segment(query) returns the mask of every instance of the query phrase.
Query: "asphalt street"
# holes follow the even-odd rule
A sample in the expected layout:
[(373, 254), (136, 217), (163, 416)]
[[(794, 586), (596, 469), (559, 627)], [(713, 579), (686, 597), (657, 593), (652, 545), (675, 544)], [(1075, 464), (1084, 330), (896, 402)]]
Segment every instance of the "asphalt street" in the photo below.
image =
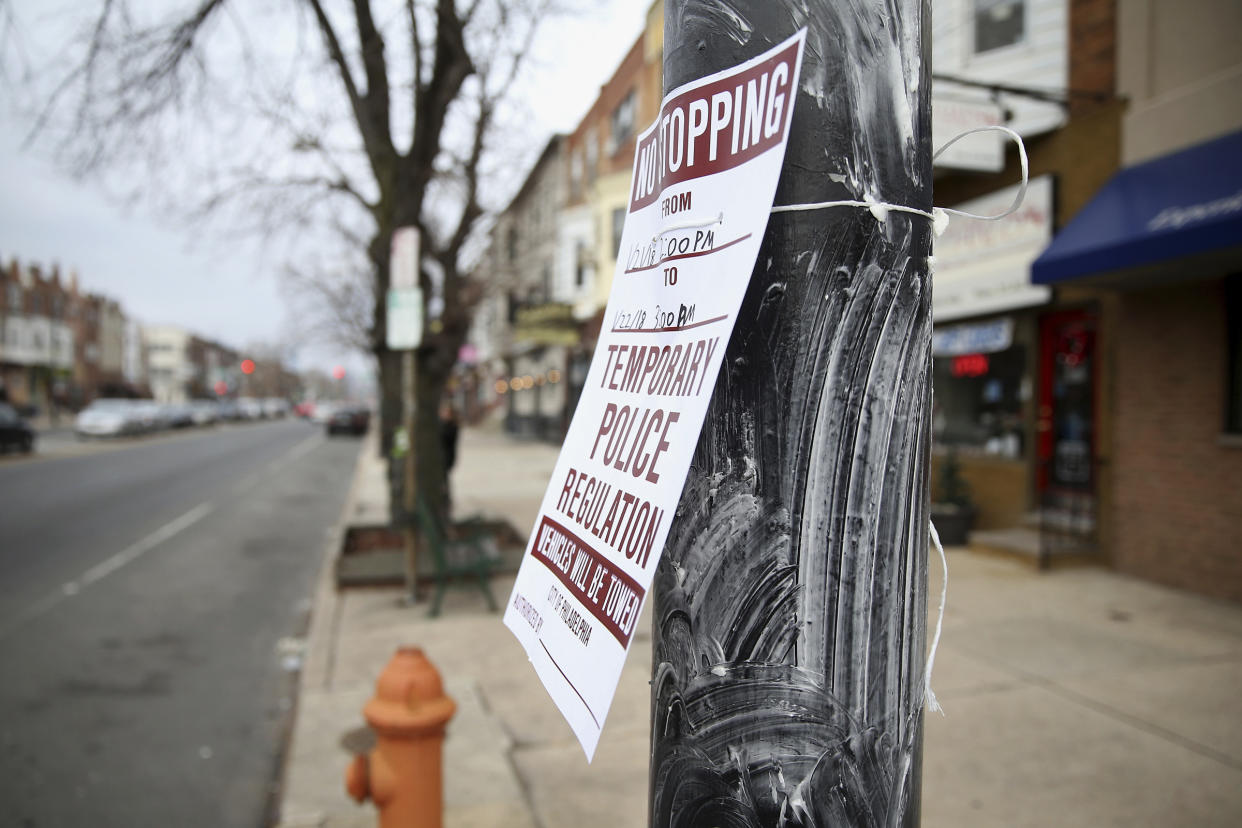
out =
[(278, 761), (292, 703), (293, 681), (315, 576), (343, 504), (360, 441), (325, 438), (320, 427), (287, 421), (215, 429), (0, 461), (0, 806), (0, 826), (258, 826), (267, 824)]

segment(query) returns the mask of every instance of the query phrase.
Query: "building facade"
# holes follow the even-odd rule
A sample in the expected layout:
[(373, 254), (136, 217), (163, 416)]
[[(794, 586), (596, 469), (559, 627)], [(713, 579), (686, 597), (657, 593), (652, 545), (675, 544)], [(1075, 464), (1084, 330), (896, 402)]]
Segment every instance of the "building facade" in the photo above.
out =
[(509, 431), (558, 442), (563, 437), (586, 375), (610, 291), (628, 199), (636, 135), (656, 117), (662, 96), (663, 1), (657, 0), (647, 11), (644, 29), (572, 133), (552, 139), (506, 210), (496, 220), (484, 269), (492, 291), (476, 312), (467, 351), (474, 364), (465, 368), (458, 386), (478, 390), (466, 395), (467, 408), (480, 397), (503, 410)]
[[(1098, 545), (1099, 518), (1106, 495), (1097, 451), (1102, 413), (1097, 392), (1101, 370), (1099, 305), (1034, 282), (1031, 268), (1055, 234), (1076, 215), (1119, 166), (1122, 105), (1115, 93), (1111, 3), (1088, 0), (937, 0), (935, 11), (933, 112), (959, 132), (993, 122), (1011, 128), (1023, 138), (1029, 159), (1029, 185), (1020, 209), (999, 222), (954, 217), (934, 246), (934, 409), (933, 500), (939, 492), (941, 470), (950, 456), (969, 486), (976, 510), (974, 541), (979, 545), (1039, 556), (1043, 561), (1053, 549), (1088, 553)], [(981, 215), (999, 215), (1014, 202), (1022, 175), (1017, 147), (998, 134), (999, 148), (975, 135), (962, 140), (936, 160), (935, 202)], [(956, 134), (943, 128), (934, 140), (941, 147)]]
[(559, 255), (562, 230), (561, 219), (567, 196), (564, 135), (551, 138), (507, 208), (496, 219), (487, 256), (490, 292), (476, 316), (471, 341), (478, 365), (487, 369), (486, 376), (477, 371), (459, 381), (482, 393), (499, 394), (503, 401), (506, 427), (511, 433), (558, 440), (564, 429), (565, 396), (561, 381), (569, 350), (578, 341), (565, 298), (566, 284), (565, 263)]
[(30, 414), (45, 413), (54, 418), (69, 402), (69, 395), (75, 367), (75, 341), (71, 297), (55, 267), (46, 276), (38, 266), (23, 267), (15, 260), (0, 271), (0, 387), (6, 400)]
[(188, 388), (195, 375), (195, 368), (190, 359), (191, 333), (175, 326), (149, 326), (144, 329), (144, 341), (146, 349), (148, 369), (148, 378), (153, 397), (157, 401), (165, 403), (184, 403), (190, 398)]
[(1242, 7), (1227, 0), (1174, 4), (1138, 0), (1116, 5), (1112, 22), (1116, 37), (1116, 89), (1127, 101), (1119, 142), (1122, 167), (1060, 233), (1035, 265), (1036, 279), (1052, 286), (1059, 296), (1095, 309), (1100, 383), (1095, 387), (1099, 428), (1094, 453), (1103, 493), (1099, 537), (1100, 551), (1116, 568), (1142, 577), (1220, 597), (1242, 600), (1242, 548), (1236, 530), (1242, 515), (1242, 103), (1242, 62), (1233, 40), (1242, 27)]

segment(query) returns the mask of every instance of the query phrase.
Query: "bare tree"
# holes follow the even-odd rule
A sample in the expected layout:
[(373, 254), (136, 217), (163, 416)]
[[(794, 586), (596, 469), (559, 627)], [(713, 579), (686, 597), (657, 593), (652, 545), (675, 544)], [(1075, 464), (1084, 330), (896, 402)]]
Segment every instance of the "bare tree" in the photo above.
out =
[[(528, 53), (538, 21), (555, 0), (278, 0), (260, 4), (230, 0), (183, 0), (173, 12), (156, 12), (137, 0), (99, 0), (91, 13), (71, 12), (75, 33), (50, 74), (41, 67), (4, 68), (12, 86), (35, 90), (29, 101), (39, 108), (35, 135), (56, 138), (58, 157), (75, 172), (131, 170), (140, 163), (157, 195), (192, 219), (221, 217), (285, 239), (296, 260), (288, 266), (294, 282), (339, 312), (337, 331), (376, 355), (382, 392), (380, 419), (385, 453), (399, 417), (399, 355), (386, 349), (385, 310), (392, 233), (401, 226), (416, 226), (422, 236), (424, 296), (431, 296), (430, 273), (436, 273), (443, 309), (417, 355), (419, 417), (415, 437), (422, 490), (438, 504), (443, 480), (436, 416), (438, 401), (468, 329), (472, 305), (481, 292), (468, 273), (467, 253), (477, 241), (483, 208), (484, 171), (504, 97)], [(324, 264), (332, 256), (327, 239), (353, 249), (356, 273)]]

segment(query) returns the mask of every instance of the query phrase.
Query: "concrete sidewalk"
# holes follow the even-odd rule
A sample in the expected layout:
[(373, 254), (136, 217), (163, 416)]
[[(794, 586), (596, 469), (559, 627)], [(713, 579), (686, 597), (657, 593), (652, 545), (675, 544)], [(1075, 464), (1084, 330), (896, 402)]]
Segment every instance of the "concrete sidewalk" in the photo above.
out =
[[(933, 683), (946, 715), (929, 715), (923, 764), (924, 826), (1236, 826), (1242, 819), (1242, 607), (1186, 595), (1091, 567), (1040, 574), (1021, 561), (950, 550), (950, 595)], [(426, 606), (405, 606), (400, 589), (335, 591), (327, 564), (319, 583), (283, 789), (281, 826), (375, 826), (375, 808), (355, 805), (344, 793), (345, 734), (363, 725), (361, 710), (390, 655), (401, 645), (420, 645), (437, 665), (459, 710), (449, 726), (445, 750), (445, 826), (569, 827), (646, 826), (650, 641), (649, 622), (641, 622), (594, 763), (589, 764), (512, 637), (475, 591), (449, 590), (441, 618), (428, 619)], [(531, 526), (558, 451), (555, 447), (511, 440), (494, 428), (464, 429), (453, 483), (458, 514), (482, 512), (506, 518), (522, 533)], [(382, 522), (387, 513), (384, 471), (369, 441), (360, 457), (343, 524)], [(509, 594), (513, 576), (497, 577), (492, 589), (502, 603)], [(940, 590), (939, 566), (933, 562), (932, 609)]]

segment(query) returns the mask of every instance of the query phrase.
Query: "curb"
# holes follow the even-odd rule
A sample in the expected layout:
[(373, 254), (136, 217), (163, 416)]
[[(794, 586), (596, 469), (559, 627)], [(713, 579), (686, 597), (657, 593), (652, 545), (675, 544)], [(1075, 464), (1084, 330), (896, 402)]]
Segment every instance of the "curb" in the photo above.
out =
[(375, 453), (377, 445), (377, 429), (370, 429), (364, 438), (353, 470), (353, 476), (339, 517), (327, 536), (311, 603), (305, 643), (305, 657), (298, 677), (289, 724), (289, 734), (277, 780), (281, 792), (275, 813), (275, 825), (287, 827), (322, 824), (317, 815), (285, 814), (287, 785), (303, 694), (309, 689), (329, 689), (334, 664), (341, 597), (335, 586), (334, 563), (355, 510), (363, 468), (368, 459), (367, 452)]

